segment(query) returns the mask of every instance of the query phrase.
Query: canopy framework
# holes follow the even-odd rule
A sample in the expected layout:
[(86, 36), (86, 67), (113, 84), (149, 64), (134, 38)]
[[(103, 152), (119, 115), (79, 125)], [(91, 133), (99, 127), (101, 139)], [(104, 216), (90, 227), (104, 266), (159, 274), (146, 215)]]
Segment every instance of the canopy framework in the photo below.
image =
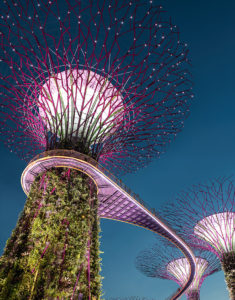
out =
[(167, 205), (163, 208), (162, 213), (166, 218), (168, 223), (184, 238), (185, 238), (190, 246), (209, 251), (215, 254), (220, 260), (231, 299), (235, 299), (235, 240), (235, 189), (233, 178), (222, 177), (213, 180), (207, 184), (202, 184), (196, 185), (187, 191), (180, 193), (174, 203)]
[(189, 190), (179, 194), (175, 202), (165, 206), (162, 210), (162, 214), (167, 218), (168, 223), (184, 237), (192, 246), (213, 252), (217, 255), (219, 259), (223, 258), (224, 253), (235, 252), (235, 234), (234, 230), (235, 220), (235, 192), (233, 179), (224, 177), (216, 179), (206, 184), (201, 184), (195, 185)]
[[(178, 249), (172, 247), (161, 241), (161, 240), (151, 248), (143, 251), (137, 256), (136, 261), (136, 265), (137, 269), (145, 275), (149, 277), (167, 279), (175, 281), (180, 287), (184, 285), (187, 280), (190, 273), (190, 266), (187, 260), (181, 254)], [(193, 280), (191, 284), (185, 292), (187, 299), (191, 300), (200, 299), (200, 288), (202, 284), (206, 277), (220, 270), (221, 269), (219, 261), (215, 255), (211, 253), (206, 251), (196, 250), (194, 252), (196, 256), (196, 264), (195, 275)]]
[[(163, 8), (147, 1), (109, 1), (103, 0), (95, 1), (47, 1), (25, 0), (27, 1), (4, 2), (2, 15), (0, 20), (2, 29), (1, 38), (1, 62), (3, 66), (1, 77), (2, 82), (1, 89), (1, 132), (8, 147), (22, 158), (30, 159), (39, 152), (60, 148), (76, 149), (95, 158), (107, 168), (118, 174), (134, 171), (150, 162), (152, 158), (160, 155), (168, 144), (183, 127), (184, 120), (188, 113), (192, 95), (191, 77), (188, 70), (189, 64), (187, 44), (180, 42), (178, 29), (167, 16)], [(49, 91), (53, 82), (62, 99), (53, 96)], [(97, 83), (91, 88), (93, 78)], [(57, 87), (61, 80), (63, 88)], [(68, 94), (64, 100), (63, 90)], [(64, 72), (66, 79), (60, 80)], [(72, 77), (74, 83), (70, 84), (71, 76), (75, 73)], [(78, 124), (81, 130), (75, 130)], [(66, 117), (70, 119), (70, 123), (66, 121)], [(78, 98), (81, 103), (77, 105)]]

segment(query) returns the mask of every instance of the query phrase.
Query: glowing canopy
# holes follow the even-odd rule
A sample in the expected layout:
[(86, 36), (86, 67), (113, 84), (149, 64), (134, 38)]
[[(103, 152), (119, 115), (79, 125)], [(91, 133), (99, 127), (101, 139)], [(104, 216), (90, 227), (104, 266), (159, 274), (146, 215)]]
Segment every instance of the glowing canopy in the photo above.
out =
[[(185, 285), (187, 281), (190, 274), (190, 266), (188, 260), (185, 258), (180, 258), (170, 262), (167, 266), (167, 271), (174, 276), (176, 280), (175, 281), (181, 286)], [(186, 292), (187, 294), (194, 290), (198, 290), (200, 287), (203, 281), (203, 275), (206, 270), (208, 266), (208, 262), (205, 259), (197, 257), (196, 260), (196, 268), (194, 280)]]
[(122, 121), (124, 108), (120, 92), (110, 83), (108, 79), (100, 75), (89, 70), (73, 69), (75, 70), (66, 70), (56, 74), (52, 74), (42, 86), (38, 99), (39, 112), (49, 132), (56, 133), (59, 138), (64, 139), (69, 136), (70, 137), (84, 139), (90, 142), (89, 144), (96, 143), (98, 139), (103, 139), (115, 131), (117, 127)]
[(200, 238), (207, 242), (220, 253), (225, 253), (230, 252), (235, 250), (235, 212), (224, 212), (222, 213), (214, 214), (207, 217), (198, 222), (194, 228), (194, 233)]

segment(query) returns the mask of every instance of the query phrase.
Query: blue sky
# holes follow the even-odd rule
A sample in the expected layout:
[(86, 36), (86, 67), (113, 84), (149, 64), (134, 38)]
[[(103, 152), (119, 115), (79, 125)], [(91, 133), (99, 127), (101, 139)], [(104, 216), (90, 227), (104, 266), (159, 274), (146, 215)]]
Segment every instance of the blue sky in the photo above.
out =
[[(182, 40), (188, 43), (193, 66), (192, 70), (194, 81), (195, 100), (191, 108), (191, 113), (185, 124), (185, 128), (171, 144), (165, 154), (142, 170), (135, 174), (129, 174), (122, 178), (125, 183), (146, 202), (157, 209), (163, 204), (173, 200), (177, 192), (185, 189), (195, 183), (203, 182), (214, 177), (233, 175), (235, 170), (235, 50), (235, 2), (231, 0), (218, 1), (188, 0), (166, 0), (161, 2), (172, 18), (173, 22), (179, 26)], [(165, 280), (146, 278), (135, 269), (134, 260), (139, 251), (153, 244), (155, 240), (154, 234), (141, 228), (109, 220), (101, 220), (102, 231), (101, 246), (103, 260), (102, 275), (104, 276), (103, 285), (105, 293), (105, 298), (132, 295), (150, 297), (157, 299), (164, 299), (175, 291), (178, 284)], [(1, 145), (0, 150), (1, 157), (0, 200), (0, 250), (4, 247), (5, 243), (16, 223), (17, 218), (24, 205), (25, 197), (20, 185), (20, 176), (26, 164), (20, 160)], [(224, 281), (223, 273), (219, 272), (206, 279), (201, 289), (201, 300), (228, 300), (228, 295)]]

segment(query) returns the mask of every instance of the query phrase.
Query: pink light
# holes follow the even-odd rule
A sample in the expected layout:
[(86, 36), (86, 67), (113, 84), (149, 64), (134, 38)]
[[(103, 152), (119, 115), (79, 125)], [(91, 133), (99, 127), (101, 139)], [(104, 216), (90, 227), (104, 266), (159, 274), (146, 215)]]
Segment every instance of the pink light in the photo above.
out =
[[(181, 286), (183, 286), (187, 281), (188, 277), (190, 273), (190, 266), (188, 260), (185, 258), (180, 258), (170, 262), (167, 266), (167, 271), (175, 277), (177, 283)], [(195, 276), (193, 281), (189, 288), (188, 288), (186, 293), (188, 293), (194, 290), (198, 290), (200, 287), (203, 281), (203, 275), (206, 270), (208, 266), (208, 262), (205, 259), (197, 257), (196, 260), (196, 267)]]
[(225, 253), (230, 252), (235, 250), (235, 212), (225, 212), (211, 215), (205, 218), (198, 222), (194, 228), (194, 232), (199, 238), (204, 240), (207, 242), (220, 253)]
[(38, 101), (39, 112), (46, 125), (47, 129), (62, 139), (69, 135), (76, 138), (80, 138), (84, 136), (92, 142), (101, 136), (104, 137), (114, 132), (117, 128), (118, 123), (122, 121), (123, 117), (124, 107), (121, 94), (117, 90), (110, 82), (108, 78), (88, 70), (76, 69), (72, 70), (67, 70), (50, 76), (42, 86), (39, 94)]

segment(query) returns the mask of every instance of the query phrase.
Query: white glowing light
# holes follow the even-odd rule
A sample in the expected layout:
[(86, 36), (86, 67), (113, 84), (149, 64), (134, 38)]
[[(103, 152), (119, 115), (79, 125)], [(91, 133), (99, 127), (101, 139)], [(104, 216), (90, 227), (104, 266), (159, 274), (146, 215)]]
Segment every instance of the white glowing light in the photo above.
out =
[(194, 228), (194, 233), (200, 238), (207, 242), (220, 253), (225, 253), (235, 251), (235, 212), (223, 212), (225, 213), (220, 213), (209, 216), (205, 218), (198, 222)]
[(102, 138), (114, 132), (118, 124), (122, 123), (123, 117), (124, 107), (121, 95), (115, 87), (110, 83), (108, 79), (92, 71), (76, 69), (77, 70), (67, 70), (50, 76), (47, 81), (43, 84), (39, 93), (38, 102), (39, 112), (46, 125), (48, 131), (55, 133), (62, 139), (68, 136), (77, 137), (83, 137), (91, 143), (102, 135)]
[[(171, 261), (167, 266), (167, 271), (174, 276), (178, 284), (182, 285), (181, 286), (185, 285), (187, 281), (190, 274), (190, 265), (187, 259), (185, 258), (181, 258)], [(196, 265), (195, 276), (192, 283), (189, 288), (188, 288), (186, 293), (188, 293), (191, 291), (197, 290), (199, 289), (202, 282), (202, 277), (207, 268), (208, 264), (208, 263), (205, 259), (197, 257), (196, 260)]]

